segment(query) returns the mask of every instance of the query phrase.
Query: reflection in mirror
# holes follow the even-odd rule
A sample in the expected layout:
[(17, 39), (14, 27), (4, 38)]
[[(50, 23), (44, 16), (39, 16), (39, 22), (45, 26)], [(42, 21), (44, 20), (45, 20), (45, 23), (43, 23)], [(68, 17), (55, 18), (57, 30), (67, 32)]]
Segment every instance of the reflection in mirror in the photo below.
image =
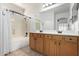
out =
[(71, 18), (73, 24), (75, 22), (79, 19), (77, 19), (78, 15), (76, 14), (78, 14), (78, 10), (77, 3), (74, 3), (74, 5), (72, 9), (72, 20)]
[(58, 24), (58, 28), (59, 30), (57, 31), (64, 31), (68, 29), (67, 26), (68, 28), (67, 18), (61, 18), (57, 20)]
[[(63, 14), (61, 13), (60, 14), (62, 14), (62, 15), (59, 15), (60, 17), (59, 19), (57, 19), (57, 24), (58, 24), (58, 31), (73, 31), (73, 32), (77, 32), (77, 27), (78, 27), (78, 4), (77, 3), (74, 3), (73, 5), (71, 4), (70, 5), (72, 5), (72, 9), (71, 6), (69, 8), (71, 8), (71, 10), (67, 10), (68, 14), (66, 14), (66, 11), (63, 12)], [(68, 15), (68, 16), (71, 16), (71, 18), (68, 17), (66, 17)], [(69, 13), (72, 12), (72, 15)], [(65, 15), (65, 16), (64, 16)]]
[(77, 32), (78, 30), (78, 4), (77, 3), (73, 3), (75, 4), (73, 5), (71, 10), (72, 12), (72, 16), (70, 17), (72, 17), (69, 21), (69, 25), (71, 29), (73, 32)]

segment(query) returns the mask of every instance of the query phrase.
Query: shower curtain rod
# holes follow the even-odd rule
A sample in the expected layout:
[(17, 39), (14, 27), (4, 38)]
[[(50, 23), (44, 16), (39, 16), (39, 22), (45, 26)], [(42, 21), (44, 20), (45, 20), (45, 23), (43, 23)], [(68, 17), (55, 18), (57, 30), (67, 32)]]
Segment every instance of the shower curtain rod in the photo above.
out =
[(30, 19), (32, 18), (21, 13), (11, 10), (6, 9), (6, 11), (8, 11), (21, 15), (29, 18)]
[(11, 10), (9, 10), (9, 11), (20, 15), (25, 16), (25, 15), (15, 11)]

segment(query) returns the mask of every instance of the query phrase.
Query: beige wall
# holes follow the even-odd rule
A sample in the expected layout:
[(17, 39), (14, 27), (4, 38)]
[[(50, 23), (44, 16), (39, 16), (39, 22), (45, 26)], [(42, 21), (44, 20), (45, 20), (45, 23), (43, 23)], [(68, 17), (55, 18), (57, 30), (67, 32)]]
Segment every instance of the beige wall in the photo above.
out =
[(17, 15), (15, 13), (15, 15), (11, 17), (12, 22), (11, 20), (12, 28), (12, 36), (15, 37), (20, 37), (25, 36), (26, 30), (26, 28), (27, 26), (23, 16)]

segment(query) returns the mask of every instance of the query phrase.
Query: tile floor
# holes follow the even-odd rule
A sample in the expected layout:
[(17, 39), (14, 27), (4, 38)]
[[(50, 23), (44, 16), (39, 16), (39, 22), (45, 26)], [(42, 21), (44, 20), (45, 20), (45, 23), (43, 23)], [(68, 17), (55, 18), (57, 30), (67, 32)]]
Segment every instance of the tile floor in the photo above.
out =
[(41, 56), (43, 55), (34, 51), (28, 47), (24, 47), (19, 49), (15, 51), (14, 51), (7, 55), (8, 56)]

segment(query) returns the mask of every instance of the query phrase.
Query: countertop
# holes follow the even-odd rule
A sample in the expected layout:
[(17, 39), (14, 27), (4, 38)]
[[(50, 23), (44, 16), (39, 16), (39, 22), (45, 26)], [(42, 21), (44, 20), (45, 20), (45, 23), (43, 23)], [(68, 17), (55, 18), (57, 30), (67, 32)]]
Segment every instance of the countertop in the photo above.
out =
[(50, 34), (54, 35), (52, 34), (57, 35), (62, 35), (73, 36), (79, 36), (79, 34), (77, 33), (68, 32), (58, 33), (54, 31), (50, 32), (46, 31), (48, 32), (29, 32), (32, 33), (37, 33), (46, 34)]

